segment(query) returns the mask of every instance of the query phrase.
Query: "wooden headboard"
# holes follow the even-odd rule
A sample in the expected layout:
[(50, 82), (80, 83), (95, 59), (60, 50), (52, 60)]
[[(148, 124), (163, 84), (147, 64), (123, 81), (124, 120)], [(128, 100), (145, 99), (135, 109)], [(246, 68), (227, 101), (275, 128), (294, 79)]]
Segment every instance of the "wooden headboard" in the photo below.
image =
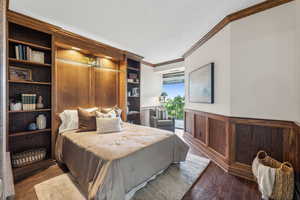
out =
[[(116, 105), (123, 109), (125, 105), (123, 101), (125, 88), (124, 80), (120, 80), (125, 77), (126, 78), (125, 72), (120, 70), (122, 63), (122, 61), (107, 59), (104, 58), (100, 59), (100, 67), (95, 67), (87, 64), (87, 55), (77, 51), (58, 47), (56, 48), (55, 65), (55, 83), (54, 87), (55, 87), (54, 111), (53, 115), (54, 117), (52, 127), (53, 127), (52, 136), (52, 155), (54, 155), (54, 149), (60, 121), (58, 114), (67, 109), (76, 109), (79, 107), (87, 108), (94, 107), (104, 107), (104, 108), (116, 106)], [(123, 102), (122, 105), (119, 104)]]

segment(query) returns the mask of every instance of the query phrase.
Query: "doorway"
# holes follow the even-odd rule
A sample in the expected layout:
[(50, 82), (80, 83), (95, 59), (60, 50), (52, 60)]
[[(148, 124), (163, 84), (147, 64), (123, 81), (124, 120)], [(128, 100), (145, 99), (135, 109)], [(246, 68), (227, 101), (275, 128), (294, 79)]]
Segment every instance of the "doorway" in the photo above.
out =
[(163, 74), (163, 91), (162, 95), (165, 95), (166, 101), (163, 106), (168, 110), (168, 115), (174, 118), (175, 118), (175, 129), (183, 129), (184, 127), (184, 123), (183, 119), (184, 115), (185, 92), (184, 75), (184, 71), (179, 72)]

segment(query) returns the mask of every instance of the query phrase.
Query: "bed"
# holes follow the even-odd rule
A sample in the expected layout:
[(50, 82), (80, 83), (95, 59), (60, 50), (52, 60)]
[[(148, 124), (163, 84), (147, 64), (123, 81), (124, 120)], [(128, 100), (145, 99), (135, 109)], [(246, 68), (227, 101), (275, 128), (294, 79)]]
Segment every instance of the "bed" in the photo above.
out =
[(96, 131), (84, 132), (69, 131), (59, 135), (57, 139), (56, 148), (56, 156), (58, 160), (66, 165), (78, 183), (82, 192), (86, 195), (88, 199), (105, 200), (124, 200), (127, 194), (166, 168), (171, 164), (180, 162), (185, 160), (189, 147), (175, 134), (171, 132), (148, 127), (124, 123), (122, 131), (117, 133), (101, 134), (94, 132)]

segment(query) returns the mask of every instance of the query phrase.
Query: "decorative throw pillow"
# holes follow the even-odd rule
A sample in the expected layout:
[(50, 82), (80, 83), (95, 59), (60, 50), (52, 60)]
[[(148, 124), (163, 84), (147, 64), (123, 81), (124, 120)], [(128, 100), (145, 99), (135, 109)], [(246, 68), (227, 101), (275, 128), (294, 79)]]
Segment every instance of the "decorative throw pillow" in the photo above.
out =
[(114, 110), (112, 109), (114, 108), (101, 108), (100, 112), (101, 110), (101, 112), (106, 114)]
[(99, 108), (98, 107), (95, 107), (91, 108), (81, 108), (84, 110), (88, 112), (94, 112), (99, 110)]
[(164, 113), (164, 120), (168, 120), (169, 116), (168, 118), (168, 112), (165, 108)]
[(89, 112), (81, 108), (78, 108), (78, 115), (79, 123), (79, 127), (77, 132), (94, 131), (96, 130), (96, 113), (94, 112)]
[(99, 118), (113, 118), (117, 117), (117, 116), (114, 110), (112, 110), (106, 113), (96, 111), (96, 117)]
[(61, 123), (59, 129), (59, 133), (61, 133), (72, 130), (78, 129), (78, 114), (77, 110), (64, 110), (63, 112), (59, 114), (60, 120), (61, 118)]
[(116, 106), (113, 108), (117, 116), (117, 117), (121, 117), (122, 111), (123, 110)]
[(114, 117), (116, 118), (96, 118), (97, 128), (97, 132), (101, 134), (108, 133), (116, 132), (120, 132), (121, 130), (121, 119), (118, 117)]
[(167, 109), (161, 108), (157, 108), (156, 111), (156, 116), (158, 119), (159, 120), (167, 120), (168, 118), (168, 114), (166, 110)]
[[(76, 110), (64, 110), (63, 112), (59, 114), (59, 115), (61, 122), (59, 129), (59, 133), (62, 133), (67, 131), (74, 130), (78, 129), (79, 127), (78, 111)], [(94, 112), (98, 110), (98, 108), (96, 107), (92, 108), (82, 109), (88, 112)]]
[(108, 113), (112, 113), (112, 111), (114, 111), (117, 117), (121, 116), (122, 110), (123, 109), (121, 109), (117, 106), (115, 106), (111, 108), (101, 108), (101, 113), (108, 114)]

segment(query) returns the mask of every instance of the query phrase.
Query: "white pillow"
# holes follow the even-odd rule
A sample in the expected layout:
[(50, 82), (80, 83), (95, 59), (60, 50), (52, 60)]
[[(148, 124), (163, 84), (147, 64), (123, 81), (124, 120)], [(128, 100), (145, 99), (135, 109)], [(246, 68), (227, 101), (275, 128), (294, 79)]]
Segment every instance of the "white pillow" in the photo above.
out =
[(78, 129), (78, 114), (77, 110), (64, 110), (63, 112), (59, 114), (59, 116), (61, 120), (61, 124), (59, 128), (59, 133), (62, 133), (71, 130)]
[[(63, 112), (59, 114), (61, 121), (62, 122), (59, 128), (59, 133), (61, 133), (72, 130), (75, 130), (79, 128), (79, 124), (78, 111), (76, 110), (64, 110)], [(98, 110), (98, 108), (94, 107), (96, 108), (92, 108), (84, 109), (85, 110), (88, 112), (92, 112)]]
[(92, 107), (94, 108), (91, 108), (83, 109), (88, 112), (93, 112), (98, 110), (98, 108), (96, 107)]
[(121, 119), (118, 117), (114, 117), (116, 118), (96, 118), (97, 130), (98, 133), (102, 134), (106, 133), (119, 132), (121, 131)]
[(117, 116), (115, 111), (113, 110), (109, 111), (111, 112), (105, 113), (104, 113), (96, 111), (96, 117), (99, 118), (116, 118)]

